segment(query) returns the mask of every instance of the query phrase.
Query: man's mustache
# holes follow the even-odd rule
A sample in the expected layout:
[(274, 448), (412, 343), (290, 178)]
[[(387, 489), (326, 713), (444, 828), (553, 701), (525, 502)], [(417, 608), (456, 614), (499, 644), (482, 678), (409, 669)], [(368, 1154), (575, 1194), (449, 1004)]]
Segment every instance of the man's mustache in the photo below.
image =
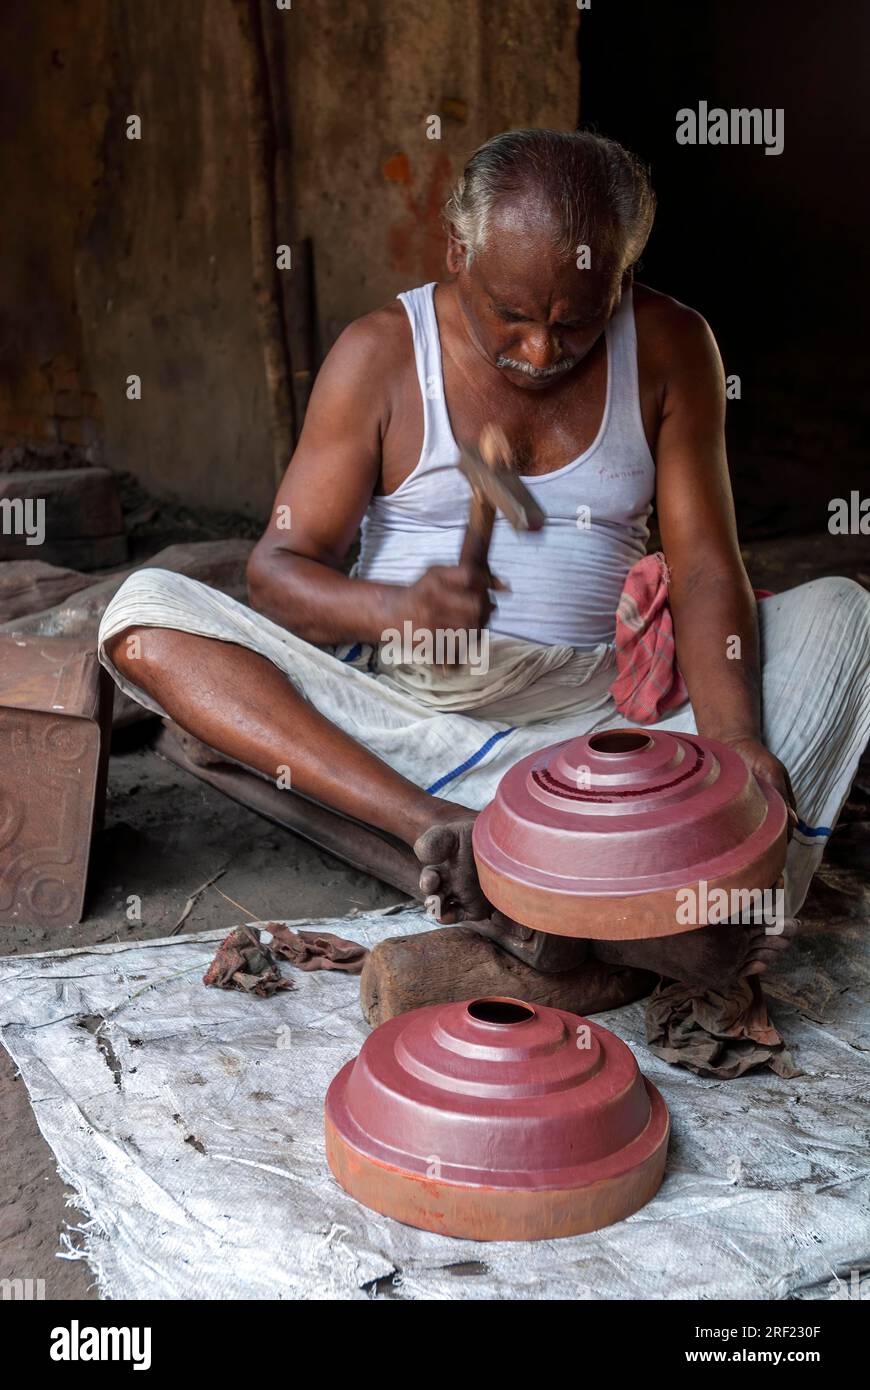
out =
[(498, 356), (495, 364), (502, 369), (507, 369), (519, 372), (533, 379), (543, 379), (556, 376), (570, 370), (577, 365), (580, 359), (576, 357), (561, 359), (551, 366), (544, 368), (537, 368), (526, 362), (515, 360), (505, 356)]

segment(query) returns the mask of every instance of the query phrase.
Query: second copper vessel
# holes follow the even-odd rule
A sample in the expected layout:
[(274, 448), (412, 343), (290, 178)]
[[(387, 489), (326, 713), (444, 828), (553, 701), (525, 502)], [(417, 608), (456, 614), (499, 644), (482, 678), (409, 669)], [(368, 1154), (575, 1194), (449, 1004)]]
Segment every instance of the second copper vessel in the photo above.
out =
[(522, 759), (504, 775), (492, 802), (477, 817), (472, 838), (482, 891), (497, 909), (525, 926), (553, 934), (612, 940), (675, 935), (705, 924), (705, 920), (687, 921), (685, 889), (707, 899), (714, 890), (764, 890), (776, 883), (785, 861), (787, 810), (776, 789), (755, 779), (735, 750), (710, 739), (658, 730), (621, 729), (604, 731), (558, 744)]

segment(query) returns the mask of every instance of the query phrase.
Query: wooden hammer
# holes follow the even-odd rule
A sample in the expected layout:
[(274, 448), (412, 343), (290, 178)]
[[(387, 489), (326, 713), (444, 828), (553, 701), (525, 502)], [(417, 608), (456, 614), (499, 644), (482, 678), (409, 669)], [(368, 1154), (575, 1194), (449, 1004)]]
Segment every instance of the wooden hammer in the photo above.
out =
[(480, 567), (489, 575), (488, 554), (496, 512), (500, 512), (516, 531), (538, 531), (544, 526), (545, 514), (521, 480), (513, 467), (511, 447), (503, 430), (497, 425), (489, 424), (481, 431), (479, 449), (461, 446), (459, 467), (470, 484), (472, 496), (467, 527), (460, 554), (460, 563), (469, 563)]

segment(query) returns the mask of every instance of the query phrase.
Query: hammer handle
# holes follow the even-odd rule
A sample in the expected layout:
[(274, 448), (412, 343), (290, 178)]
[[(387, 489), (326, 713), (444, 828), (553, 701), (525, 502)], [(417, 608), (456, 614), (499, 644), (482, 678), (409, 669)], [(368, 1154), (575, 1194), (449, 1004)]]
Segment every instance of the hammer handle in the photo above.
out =
[[(459, 563), (472, 565), (483, 570), (488, 580), (491, 580), (488, 564), (488, 552), (495, 519), (495, 509), (477, 493), (473, 491), (471, 499), (467, 526), (460, 553)], [(442, 674), (446, 676), (451, 667), (440, 663), (438, 668)]]
[(460, 564), (472, 564), (488, 572), (488, 555), (495, 517), (495, 509), (475, 492), (472, 496), (467, 527), (460, 554)]

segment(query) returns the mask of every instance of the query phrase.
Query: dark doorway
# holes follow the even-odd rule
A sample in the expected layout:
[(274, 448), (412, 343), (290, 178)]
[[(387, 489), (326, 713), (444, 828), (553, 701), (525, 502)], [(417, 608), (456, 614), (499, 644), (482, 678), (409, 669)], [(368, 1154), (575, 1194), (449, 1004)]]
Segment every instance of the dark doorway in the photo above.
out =
[[(870, 8), (861, 3), (820, 4), (813, 0), (736, 0), (710, 0), (703, 5), (665, 1), (602, 0), (581, 16), (581, 122), (622, 141), (650, 162), (660, 211), (639, 278), (702, 311), (717, 334), (727, 372), (739, 375), (741, 398), (730, 403), (727, 434), (742, 536), (826, 529), (829, 499), (868, 486), (870, 347), (867, 340), (868, 281), (870, 104), (866, 96), (866, 63), (870, 40)], [(781, 108), (784, 113), (784, 149), (776, 156), (755, 145), (678, 145), (676, 112), (705, 100), (712, 108)]]

